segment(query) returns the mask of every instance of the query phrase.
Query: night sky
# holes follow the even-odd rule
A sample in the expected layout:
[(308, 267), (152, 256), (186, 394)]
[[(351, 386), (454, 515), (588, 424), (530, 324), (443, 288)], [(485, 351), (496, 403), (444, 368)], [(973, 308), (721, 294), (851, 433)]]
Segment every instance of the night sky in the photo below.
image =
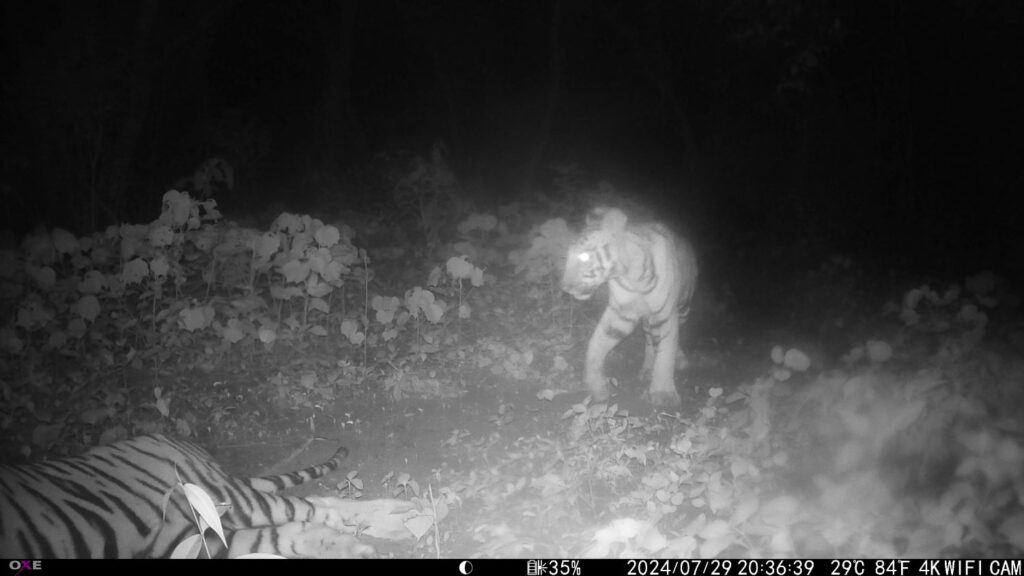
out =
[[(151, 221), (165, 189), (211, 155), (224, 156), (234, 167), (238, 186), (218, 199), (230, 217), (274, 206), (321, 215), (340, 207), (325, 204), (322, 183), (352, 183), (351, 175), (404, 155), (427, 154), (438, 140), (467, 194), (482, 209), (555, 189), (552, 167), (574, 164), (594, 182), (605, 179), (683, 222), (701, 245), (754, 247), (817, 242), (832, 250), (953, 275), (989, 268), (1018, 278), (1024, 270), (1021, 242), (1021, 63), (1024, 4), (1018, 1), (848, 1), (699, 0), (616, 2), (608, 0), (419, 2), (412, 0), (260, 2), (142, 0), (138, 2), (5, 2), (2, 11), (2, 188), (6, 213), (3, 225), (19, 235), (38, 225), (61, 226), (85, 233), (115, 222)], [(382, 209), (378, 190), (369, 184), (348, 194), (350, 210)]]

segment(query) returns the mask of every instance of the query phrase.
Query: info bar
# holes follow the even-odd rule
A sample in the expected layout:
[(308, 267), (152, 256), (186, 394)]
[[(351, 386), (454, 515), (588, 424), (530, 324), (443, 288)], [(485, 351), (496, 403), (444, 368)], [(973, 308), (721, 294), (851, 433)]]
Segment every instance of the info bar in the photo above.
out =
[[(325, 570), (364, 574), (385, 573), (396, 571), (456, 576), (792, 576), (1022, 576), (1022, 559), (803, 559), (795, 558), (773, 559), (715, 559), (705, 560), (683, 559), (498, 559), (471, 558), (435, 560), (393, 559), (369, 560), (319, 560), (301, 561), (289, 568), (275, 560), (245, 560), (245, 573), (265, 573), (279, 576), (282, 570), (316, 573)], [(117, 561), (4, 559), (9, 576), (56, 576), (61, 573), (78, 574), (99, 570), (106, 576), (115, 576), (120, 572), (136, 576), (140, 571), (183, 570), (183, 561), (161, 560)], [(238, 564), (226, 565), (222, 563), (235, 561), (191, 561), (186, 569), (191, 576), (208, 573), (220, 576)]]

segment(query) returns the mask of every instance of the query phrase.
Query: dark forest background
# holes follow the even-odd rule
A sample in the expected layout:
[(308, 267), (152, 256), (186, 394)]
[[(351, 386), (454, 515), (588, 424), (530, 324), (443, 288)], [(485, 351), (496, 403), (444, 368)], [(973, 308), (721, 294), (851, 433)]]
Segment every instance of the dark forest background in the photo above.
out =
[(2, 98), (0, 184), (8, 243), (38, 225), (90, 232), (114, 223), (152, 220), (164, 192), (208, 157), (223, 157), (234, 168), (235, 186), (215, 196), (227, 215), (235, 217), (277, 208), (321, 214), (337, 210), (385, 210), (385, 191), (371, 177), (384, 164), (441, 147), (467, 196), (483, 209), (553, 188), (553, 167), (570, 165), (642, 196), (654, 209), (682, 211), (698, 239), (739, 238), (738, 246), (811, 242), (937, 273), (961, 273), (989, 267), (1013, 276), (1024, 271), (1019, 194), (1024, 190), (1020, 158), (1023, 4), (1013, 1), (940, 1), (698, 0), (618, 2), (603, 0), (421, 2), (410, 0), (272, 2), (151, 0), (130, 1), (6, 2), (2, 9)]

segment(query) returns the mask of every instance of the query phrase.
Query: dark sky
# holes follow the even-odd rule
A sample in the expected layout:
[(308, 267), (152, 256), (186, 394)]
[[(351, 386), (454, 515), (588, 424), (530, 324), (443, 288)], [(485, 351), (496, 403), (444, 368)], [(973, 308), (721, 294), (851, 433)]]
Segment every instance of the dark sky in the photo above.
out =
[(689, 0), (618, 2), (607, 0), (516, 1), (368, 1), (250, 2), (145, 0), (141, 2), (84, 1), (3, 3), (2, 173), (8, 226), (19, 231), (38, 223), (88, 230), (118, 219), (141, 222), (167, 186), (213, 154), (229, 158), (240, 187), (221, 202), (237, 211), (280, 200), (314, 211), (319, 201), (309, 182), (326, 174), (338, 178), (390, 155), (428, 152), (438, 137), (444, 141), (449, 163), (480, 204), (518, 198), (525, 189), (554, 190), (550, 165), (576, 163), (594, 181), (604, 177), (662, 207), (688, 212), (700, 233), (755, 234), (785, 242), (820, 233), (839, 249), (911, 253), (1020, 270), (1021, 103), (1024, 3), (1017, 1), (851, 1)]

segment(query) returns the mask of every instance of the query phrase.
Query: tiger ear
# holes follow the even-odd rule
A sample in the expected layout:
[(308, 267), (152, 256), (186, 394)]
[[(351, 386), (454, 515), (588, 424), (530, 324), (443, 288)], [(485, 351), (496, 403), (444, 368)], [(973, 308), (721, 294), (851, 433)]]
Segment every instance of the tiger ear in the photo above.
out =
[(601, 206), (592, 208), (586, 215), (585, 220), (585, 226), (588, 228), (597, 228), (601, 223), (605, 214), (608, 212), (609, 208)]
[(594, 215), (600, 217), (600, 226), (601, 230), (611, 233), (618, 233), (624, 230), (627, 220), (627, 216), (620, 210), (616, 208), (599, 208), (594, 210)]

